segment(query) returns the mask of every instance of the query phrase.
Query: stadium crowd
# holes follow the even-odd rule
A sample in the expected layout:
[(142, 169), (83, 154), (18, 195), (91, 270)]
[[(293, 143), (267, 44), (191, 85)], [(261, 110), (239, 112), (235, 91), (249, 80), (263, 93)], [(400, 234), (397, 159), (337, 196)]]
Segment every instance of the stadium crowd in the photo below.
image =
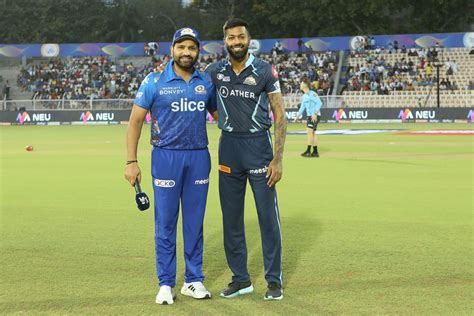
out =
[(60, 99), (64, 96), (67, 99), (110, 98), (132, 98), (135, 94), (142, 80), (147, 73), (153, 70), (154, 66), (151, 63), (139, 69), (131, 63), (118, 64), (105, 57), (87, 57), (83, 58), (59, 59), (52, 59), (47, 62), (42, 62), (38, 65), (33, 64), (21, 69), (17, 79), (17, 84), (24, 91), (29, 91), (33, 93), (33, 97), (37, 99)]
[[(32, 91), (32, 98), (52, 100), (60, 99), (75, 100), (92, 98), (97, 99), (127, 99), (134, 98), (141, 82), (147, 74), (153, 71), (162, 64), (168, 62), (170, 57), (165, 55), (163, 56), (154, 56), (148, 64), (138, 67), (129, 61), (124, 63), (116, 62), (106, 56), (96, 57), (82, 57), (63, 59), (53, 59), (36, 64), (32, 64), (20, 70), (17, 80), (17, 85), (24, 91)], [(333, 78), (337, 68), (336, 61), (336, 55), (333, 51), (324, 53), (263, 55), (259, 56), (275, 65), (280, 75), (281, 86), (284, 93), (293, 93), (298, 91), (301, 77), (306, 76), (311, 80), (314, 89), (326, 94), (333, 86)], [(203, 71), (207, 65), (221, 59), (223, 55), (201, 55), (200, 59), (196, 67)]]
[[(378, 46), (373, 49), (372, 45), (367, 48), (351, 50), (351, 57), (358, 59), (362, 58), (364, 62), (351, 65), (347, 68), (345, 79), (346, 81), (346, 91), (372, 91), (381, 94), (388, 94), (392, 91), (414, 91), (419, 87), (431, 86), (437, 82), (435, 63), (439, 63), (439, 47), (425, 48), (417, 49), (413, 48), (407, 49), (403, 46), (400, 50), (397, 43), (391, 44), (387, 50)], [(459, 88), (455, 81), (450, 80), (450, 76), (457, 74), (459, 70), (459, 66), (456, 61), (447, 59), (443, 64), (443, 76), (440, 80), (440, 89), (445, 90), (458, 90)], [(392, 59), (389, 61), (383, 56), (389, 56), (396, 53), (401, 53), (404, 57)]]

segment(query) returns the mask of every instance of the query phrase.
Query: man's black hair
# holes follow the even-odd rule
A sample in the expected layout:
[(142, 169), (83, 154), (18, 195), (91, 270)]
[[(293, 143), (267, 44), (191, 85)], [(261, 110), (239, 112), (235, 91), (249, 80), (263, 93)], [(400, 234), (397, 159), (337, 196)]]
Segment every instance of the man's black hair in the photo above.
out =
[(232, 28), (241, 26), (245, 27), (248, 34), (249, 36), (250, 34), (248, 28), (248, 24), (245, 20), (237, 18), (229, 18), (225, 23), (223, 27), (223, 32), (225, 37), (226, 31), (226, 30)]

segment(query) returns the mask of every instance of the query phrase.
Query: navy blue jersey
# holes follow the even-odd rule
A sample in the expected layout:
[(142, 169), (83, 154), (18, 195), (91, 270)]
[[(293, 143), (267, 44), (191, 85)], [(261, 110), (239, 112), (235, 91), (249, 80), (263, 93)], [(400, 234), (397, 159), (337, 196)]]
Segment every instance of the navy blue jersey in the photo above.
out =
[(269, 106), (268, 95), (270, 93), (280, 92), (280, 87), (278, 79), (278, 75), (274, 67), (268, 63), (250, 54), (243, 71), (237, 76), (233, 70), (229, 60), (225, 60), (211, 64), (205, 71), (210, 74), (216, 87), (217, 95), (217, 104), (219, 116), (219, 128), (228, 132), (240, 132), (253, 133), (268, 130), (271, 126), (270, 110)]
[(176, 75), (172, 67), (174, 61), (170, 61), (162, 73), (150, 73), (143, 81), (136, 95), (135, 104), (151, 112), (152, 119), (151, 134), (151, 145), (166, 149), (202, 149), (207, 147), (208, 143), (206, 128), (206, 109), (213, 113), (216, 109), (215, 87), (207, 74), (195, 70), (189, 82)]

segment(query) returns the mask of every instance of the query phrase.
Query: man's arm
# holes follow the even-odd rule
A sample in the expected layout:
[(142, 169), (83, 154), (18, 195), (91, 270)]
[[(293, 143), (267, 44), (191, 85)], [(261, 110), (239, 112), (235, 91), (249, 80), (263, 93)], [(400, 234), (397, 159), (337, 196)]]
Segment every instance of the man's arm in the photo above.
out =
[(282, 162), (284, 146), (286, 135), (286, 117), (283, 102), (282, 96), (280, 92), (268, 93), (271, 108), (273, 112), (275, 122), (274, 123), (274, 139), (275, 137), (274, 146), (274, 157), (269, 166), (267, 174), (268, 181), (267, 184), (271, 187), (275, 185), (281, 179), (282, 175)]
[[(127, 133), (127, 161), (132, 161), (137, 160), (137, 150), (142, 128), (147, 112), (147, 110), (139, 106), (133, 105), (131, 115), (129, 121)], [(141, 181), (141, 171), (139, 167), (137, 162), (133, 162), (126, 165), (124, 175), (126, 180), (129, 181), (132, 186), (134, 186), (136, 180)]]

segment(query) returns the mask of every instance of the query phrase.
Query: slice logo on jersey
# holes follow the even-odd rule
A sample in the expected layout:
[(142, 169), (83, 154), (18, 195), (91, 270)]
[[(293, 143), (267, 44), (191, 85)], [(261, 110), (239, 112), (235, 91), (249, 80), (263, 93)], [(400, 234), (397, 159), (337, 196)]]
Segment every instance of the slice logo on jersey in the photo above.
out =
[(205, 179), (199, 180), (195, 180), (194, 184), (198, 185), (202, 185), (210, 183), (209, 182), (209, 178)]
[(196, 94), (206, 94), (207, 92), (204, 86), (205, 85), (199, 85), (197, 86), (196, 86), (194, 90), (195, 90)]
[(159, 91), (159, 95), (175, 95), (184, 93), (184, 89), (183, 89), (180, 87), (162, 87)]
[(243, 83), (243, 84), (250, 85), (257, 85), (256, 79), (252, 76), (251, 75), (247, 77), (246, 77)]
[(180, 98), (179, 102), (177, 101), (171, 103), (171, 110), (174, 112), (190, 112), (199, 111), (201, 112), (205, 110), (206, 106), (205, 102), (203, 101), (197, 101), (199, 102), (194, 101), (190, 101), (189, 102), (187, 98)]
[(154, 185), (158, 187), (169, 188), (170, 188), (174, 187), (176, 183), (175, 182), (174, 180), (155, 179), (154, 179)]
[(336, 120), (336, 122), (340, 122), (338, 121), (341, 120), (347, 119), (347, 116), (344, 110), (342, 109), (338, 109), (340, 110), (335, 110), (333, 113), (332, 118)]
[(253, 174), (255, 175), (262, 174), (266, 174), (268, 170), (268, 166), (265, 166), (262, 168), (249, 170), (249, 174)]
[(31, 119), (28, 113), (25, 111), (26, 112), (19, 113), (16, 119), (17, 122), (21, 124), (25, 124), (23, 123), (27, 122), (31, 121)]
[(226, 82), (230, 82), (230, 76), (225, 76), (224, 74), (220, 73), (218, 73), (216, 77), (218, 78), (216, 79)]
[(275, 67), (273, 65), (272, 68), (272, 73), (275, 78), (278, 78), (279, 77), (278, 72), (277, 72)]
[(218, 168), (218, 170), (224, 173), (230, 174), (232, 172), (230, 167), (223, 165), (219, 165)]
[(402, 121), (411, 120), (414, 118), (412, 113), (410, 109), (404, 109), (406, 110), (401, 109), (399, 113), (398, 118), (402, 120)]
[(80, 117), (80, 121), (81, 120), (84, 122), (91, 120), (94, 120), (94, 118), (91, 112), (89, 111), (85, 112), (82, 112)]

